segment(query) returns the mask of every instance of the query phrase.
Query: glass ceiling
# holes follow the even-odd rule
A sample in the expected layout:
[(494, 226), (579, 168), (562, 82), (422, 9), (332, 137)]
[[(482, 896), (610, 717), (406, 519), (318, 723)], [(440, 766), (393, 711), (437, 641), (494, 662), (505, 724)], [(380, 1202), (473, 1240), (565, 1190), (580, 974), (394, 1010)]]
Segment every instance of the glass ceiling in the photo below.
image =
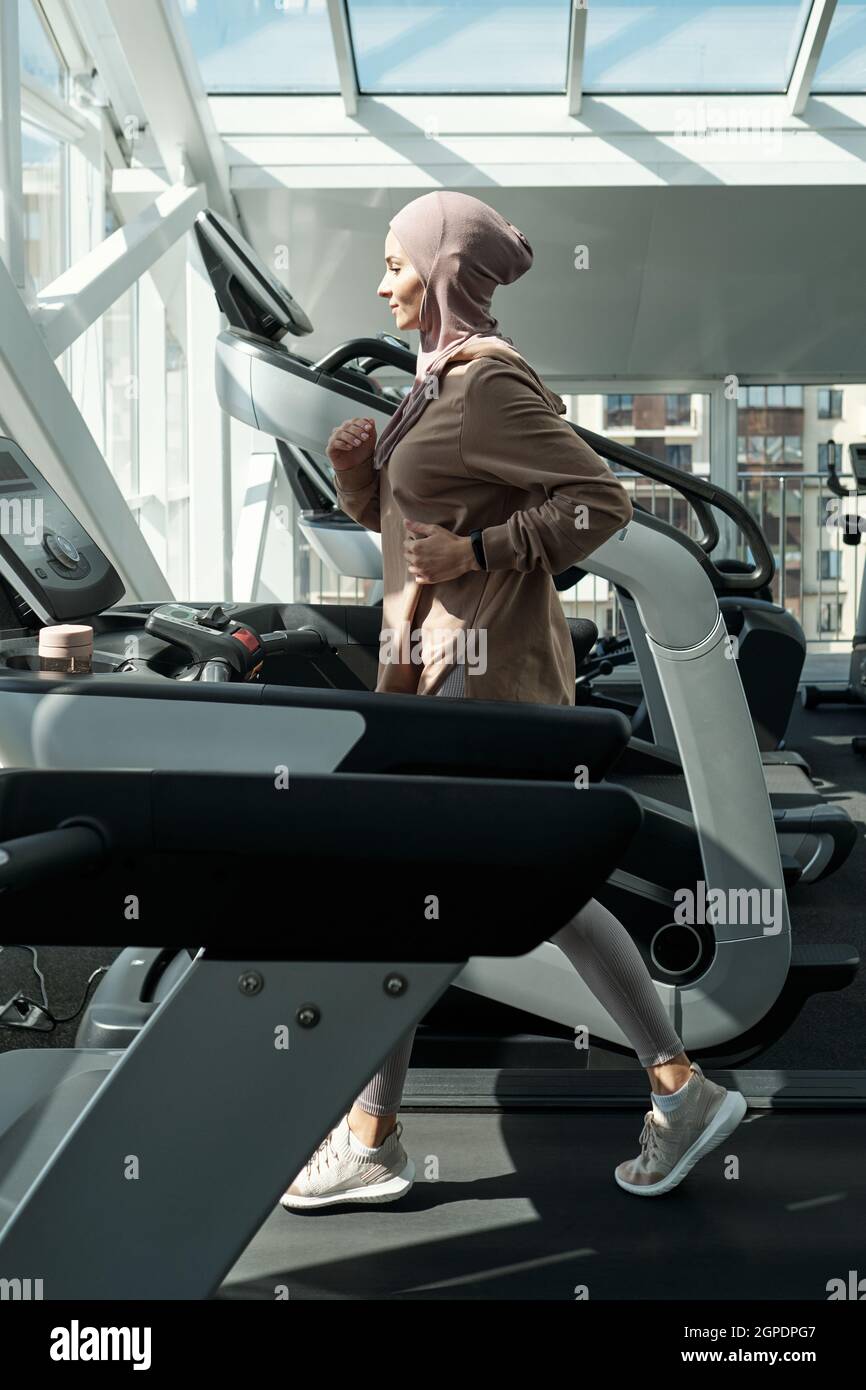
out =
[[(562, 93), (566, 87), (572, 0), (346, 0), (358, 91), (369, 94)], [(788, 88), (812, 0), (715, 0), (592, 0), (588, 7), (583, 87), (586, 93), (779, 93)], [(326, 0), (179, 0), (206, 88), (213, 93), (338, 93), (339, 82)], [(813, 86), (817, 93), (866, 91), (866, 0), (839, 0)]]
[(816, 93), (845, 92), (862, 92), (866, 87), (866, 4), (861, 0), (839, 0), (812, 85), (812, 91)]

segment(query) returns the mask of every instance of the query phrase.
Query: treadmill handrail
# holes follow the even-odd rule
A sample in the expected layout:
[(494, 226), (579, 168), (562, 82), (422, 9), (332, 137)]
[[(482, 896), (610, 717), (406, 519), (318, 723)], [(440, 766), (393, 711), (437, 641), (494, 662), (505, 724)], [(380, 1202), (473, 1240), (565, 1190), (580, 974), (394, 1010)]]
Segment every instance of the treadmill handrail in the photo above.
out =
[[(740, 500), (719, 485), (683, 472), (631, 447), (569, 422), (573, 430), (600, 456), (672, 487), (689, 501), (707, 532), (707, 507), (716, 507), (731, 519), (744, 534), (756, 562), (751, 573), (732, 575), (725, 574), (709, 559), (713, 572), (713, 582), (718, 592), (759, 589), (770, 583), (775, 573), (775, 559), (757, 522)], [(707, 533), (700, 545), (708, 555), (719, 537), (716, 529), (716, 539), (711, 546), (707, 544), (713, 532)]]
[(394, 366), (409, 373), (414, 377), (417, 366), (417, 359), (415, 354), (383, 339), (367, 337), (348, 341), (334, 348), (314, 364), (313, 370), (325, 374), (333, 375), (348, 363), (362, 357), (371, 357), (385, 365)]

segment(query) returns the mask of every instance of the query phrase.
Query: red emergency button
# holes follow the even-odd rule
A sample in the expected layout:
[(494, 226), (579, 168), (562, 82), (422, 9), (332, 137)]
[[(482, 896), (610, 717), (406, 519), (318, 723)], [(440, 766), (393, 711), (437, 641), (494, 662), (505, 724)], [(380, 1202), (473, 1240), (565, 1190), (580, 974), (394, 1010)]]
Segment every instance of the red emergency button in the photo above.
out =
[(258, 638), (250, 630), (241, 628), (231, 634), (234, 639), (238, 640), (253, 654), (257, 653), (260, 649), (260, 644)]

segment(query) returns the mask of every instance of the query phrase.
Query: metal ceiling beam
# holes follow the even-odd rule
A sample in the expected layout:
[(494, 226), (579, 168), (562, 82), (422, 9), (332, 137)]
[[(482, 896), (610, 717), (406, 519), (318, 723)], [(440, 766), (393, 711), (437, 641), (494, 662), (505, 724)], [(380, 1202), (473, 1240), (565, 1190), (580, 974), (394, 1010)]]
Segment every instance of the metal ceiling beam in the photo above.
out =
[(115, 565), (125, 585), (127, 601), (156, 600), (172, 597), (170, 588), (93, 437), (5, 265), (0, 262), (0, 397), (5, 425), (24, 450), (33, 457), (41, 471)]
[(145, 4), (132, 4), (127, 0), (106, 0), (105, 6), (142, 103), (144, 115), (171, 183), (204, 183), (208, 205), (237, 225), (238, 220), (230, 185), (223, 141), (216, 128), (177, 0), (150, 0)]
[(836, 8), (836, 0), (813, 0), (812, 6), (787, 91), (789, 114), (798, 116), (802, 114), (809, 99), (813, 79), (823, 51), (824, 45)]
[(109, 236), (44, 290), (39, 296), (39, 310), (33, 315), (50, 352), (55, 359), (94, 323), (192, 227), (195, 217), (207, 204), (202, 185), (191, 188), (181, 185), (168, 190), (133, 220)]
[(328, 0), (328, 12), (343, 101), (346, 115), (353, 116), (357, 115), (359, 93), (346, 0)]
[(572, 7), (567, 75), (567, 107), (569, 115), (576, 116), (580, 114), (583, 94), (583, 74), (586, 38), (587, 12), (586, 0), (573, 0)]

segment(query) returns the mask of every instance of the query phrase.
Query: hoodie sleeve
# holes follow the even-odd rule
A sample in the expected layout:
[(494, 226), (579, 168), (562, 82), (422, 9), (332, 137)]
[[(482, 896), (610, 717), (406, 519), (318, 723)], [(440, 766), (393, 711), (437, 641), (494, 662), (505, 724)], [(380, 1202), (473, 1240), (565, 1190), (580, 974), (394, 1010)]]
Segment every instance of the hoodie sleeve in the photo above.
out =
[(479, 363), (467, 374), (460, 445), (463, 465), (470, 476), (511, 487), (517, 506), (527, 500), (526, 494), (544, 494), (545, 501), (524, 510), (517, 510), (502, 524), (486, 527), (481, 534), (488, 569), (542, 570), (556, 575), (586, 557), (629, 522), (634, 512), (626, 490), (603, 460), (576, 434), (564, 417), (555, 412), (522, 370), (498, 359)]
[(334, 484), (340, 506), (344, 512), (370, 531), (381, 532), (379, 483), (381, 470), (375, 469), (372, 458), (350, 468), (334, 471)]

